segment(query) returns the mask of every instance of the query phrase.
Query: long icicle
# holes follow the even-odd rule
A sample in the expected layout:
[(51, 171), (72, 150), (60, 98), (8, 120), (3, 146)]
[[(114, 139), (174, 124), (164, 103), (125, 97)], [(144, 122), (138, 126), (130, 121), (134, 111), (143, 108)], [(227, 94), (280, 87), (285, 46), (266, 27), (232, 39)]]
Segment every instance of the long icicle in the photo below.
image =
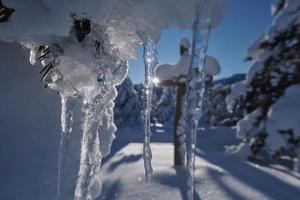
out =
[(145, 73), (144, 94), (145, 94), (144, 111), (144, 134), (145, 134), (143, 150), (144, 166), (145, 170), (146, 182), (150, 185), (151, 181), (153, 170), (151, 162), (152, 158), (152, 154), (150, 146), (150, 140), (151, 134), (150, 125), (151, 127), (150, 120), (151, 109), (152, 103), (152, 99), (153, 85), (152, 81), (154, 77), (154, 69), (157, 64), (157, 53), (156, 46), (155, 42), (151, 39), (148, 39), (148, 40), (144, 42), (144, 55)]
[(73, 112), (75, 101), (75, 97), (73, 96), (66, 95), (62, 93), (60, 93), (61, 99), (61, 128), (62, 128), (61, 132), (61, 136), (59, 149), (58, 156), (58, 164), (57, 185), (57, 199), (59, 198), (61, 194), (61, 190), (63, 186), (63, 172), (65, 163), (65, 159), (67, 151), (68, 145), (68, 141), (70, 137), (70, 134), (72, 130), (73, 118)]
[(90, 200), (92, 199), (90, 190), (92, 186), (95, 172), (101, 165), (101, 155), (100, 148), (99, 139), (97, 131), (100, 124), (100, 118), (101, 114), (102, 106), (93, 103), (86, 106), (85, 111), (85, 117), (83, 127), (83, 132), (81, 142), (81, 153), (80, 164), (79, 175), (75, 191), (75, 200)]
[(193, 27), (193, 36), (191, 61), (187, 81), (187, 93), (186, 98), (187, 106), (185, 120), (186, 120), (187, 152), (187, 177), (188, 175), (187, 186), (188, 200), (194, 200), (194, 191), (195, 159), (196, 139), (199, 119), (201, 118), (202, 114), (202, 101), (204, 93), (205, 87), (205, 83), (204, 79), (205, 75), (204, 69), (205, 59), (207, 51), (208, 46), (208, 42), (210, 35), (211, 27), (209, 18), (203, 19), (200, 14), (201, 10), (201, 6), (205, 6), (198, 1), (196, 8), (196, 18)]
[(79, 172), (79, 176), (76, 184), (74, 200), (92, 200), (92, 187), (94, 183), (95, 177), (96, 172), (100, 169), (102, 159), (102, 155), (100, 149), (100, 143), (99, 136), (98, 132), (99, 126), (102, 126), (105, 108), (110, 96), (109, 95), (112, 89), (112, 79), (111, 75), (107, 74), (103, 74), (104, 79), (101, 82), (102, 85), (99, 91), (90, 102), (83, 105), (84, 107), (85, 118), (83, 124), (83, 132), (81, 142), (81, 152)]

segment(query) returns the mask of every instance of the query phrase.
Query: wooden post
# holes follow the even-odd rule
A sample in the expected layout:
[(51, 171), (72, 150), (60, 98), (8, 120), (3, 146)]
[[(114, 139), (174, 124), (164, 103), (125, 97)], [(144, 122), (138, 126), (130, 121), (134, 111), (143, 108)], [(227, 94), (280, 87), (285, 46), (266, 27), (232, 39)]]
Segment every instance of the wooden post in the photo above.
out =
[(179, 129), (180, 121), (181, 117), (182, 119), (182, 108), (183, 98), (185, 94), (186, 88), (186, 87), (185, 83), (178, 83), (177, 85), (176, 104), (176, 111), (175, 115), (173, 137), (175, 138), (173, 139), (174, 145), (174, 165), (177, 166), (184, 166), (185, 164), (185, 156), (182, 151), (183, 151), (182, 143), (185, 143), (180, 141), (180, 137), (178, 127)]
[(174, 154), (174, 166), (185, 166), (185, 156), (183, 153), (182, 144), (186, 143), (181, 141), (180, 140), (181, 135), (179, 135), (179, 131), (178, 129), (180, 124), (180, 120), (182, 116), (182, 108), (183, 98), (185, 94), (186, 88), (186, 87), (185, 83), (182, 83), (171, 80), (166, 80), (168, 81), (161, 81), (160, 84), (162, 86), (171, 86), (176, 87), (176, 99), (175, 116), (173, 130), (173, 134)]
[[(183, 99), (185, 95), (186, 91), (186, 85), (185, 81), (183, 82), (179, 81), (182, 79), (186, 80), (186, 75), (181, 75), (178, 77), (174, 77), (170, 80), (160, 80), (159, 84), (162, 86), (169, 86), (176, 87), (176, 101), (175, 116), (173, 130), (174, 155), (174, 166), (185, 166), (185, 156), (186, 158), (185, 152), (186, 144), (184, 140), (184, 134), (186, 133), (180, 133), (179, 131), (180, 121), (182, 117), (183, 113), (182, 109), (183, 105), (182, 105), (184, 100)], [(183, 56), (188, 59), (189, 53), (190, 43), (188, 39), (184, 38), (180, 41), (179, 46), (179, 53), (182, 59)], [(185, 66), (180, 66), (183, 67), (187, 67)]]

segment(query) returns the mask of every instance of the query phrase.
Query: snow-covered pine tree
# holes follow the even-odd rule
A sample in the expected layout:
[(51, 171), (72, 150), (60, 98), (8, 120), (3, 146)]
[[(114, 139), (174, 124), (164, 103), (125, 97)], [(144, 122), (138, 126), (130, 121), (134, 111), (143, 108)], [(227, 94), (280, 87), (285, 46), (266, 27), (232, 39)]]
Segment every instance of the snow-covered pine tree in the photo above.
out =
[(231, 93), (231, 85), (241, 81), (245, 80), (245, 74), (236, 74), (230, 77), (221, 79), (214, 81), (211, 87), (207, 87), (203, 102), (203, 115), (202, 119), (204, 122), (214, 126), (222, 125), (227, 126), (232, 126), (236, 125), (237, 121), (243, 117), (243, 110), (241, 107), (235, 106), (231, 113), (227, 109), (227, 105), (226, 100), (227, 96)]
[(230, 91), (230, 86), (226, 86), (221, 84), (218, 84), (217, 86), (211, 87), (206, 90), (203, 102), (203, 121), (210, 124), (215, 126), (220, 125), (222, 125), (225, 119), (229, 126), (229, 122), (227, 119), (230, 118), (231, 114), (227, 111), (226, 106), (226, 102), (225, 100), (227, 95)]
[[(142, 120), (141, 114), (143, 107), (143, 101), (144, 97), (143, 90), (143, 84), (133, 84), (130, 78), (126, 78), (122, 84), (117, 87), (118, 95), (115, 104), (115, 121), (118, 126), (127, 125), (142, 125)], [(151, 114), (151, 122), (164, 124), (164, 126), (170, 126), (174, 119), (175, 95), (175, 89), (169, 88), (163, 88), (154, 86), (153, 91), (152, 102), (152, 109), (154, 110)]]
[(115, 110), (114, 108), (115, 116), (115, 121), (118, 126), (126, 125), (137, 125), (142, 123), (141, 119), (142, 103), (138, 101), (138, 97), (137, 93), (134, 89), (133, 84), (130, 78), (126, 78), (123, 83), (119, 86), (117, 87), (118, 93), (118, 95), (115, 102)]
[(172, 123), (173, 125), (175, 113), (176, 89), (174, 88), (165, 87), (167, 88), (163, 88), (162, 91), (161, 95), (160, 95), (157, 103), (154, 107), (154, 111), (152, 115), (157, 121), (158, 122), (164, 124), (164, 126), (171, 126)]
[[(238, 137), (244, 141), (240, 147), (250, 147), (248, 153), (257, 158), (263, 155), (287, 155), (292, 158), (299, 156), (300, 136), (299, 120), (300, 118), (299, 106), (300, 98), (299, 93), (296, 88), (300, 89), (300, 16), (300, 0), (276, 0), (272, 7), (272, 12), (274, 16), (274, 22), (267, 32), (256, 42), (250, 48), (248, 54), (248, 59), (255, 61), (247, 76), (247, 80), (238, 84), (233, 87), (235, 94), (231, 95), (229, 103), (229, 108), (236, 102), (231, 100), (244, 99), (244, 105), (247, 115), (238, 123), (237, 132)], [(294, 90), (294, 94), (290, 93)]]

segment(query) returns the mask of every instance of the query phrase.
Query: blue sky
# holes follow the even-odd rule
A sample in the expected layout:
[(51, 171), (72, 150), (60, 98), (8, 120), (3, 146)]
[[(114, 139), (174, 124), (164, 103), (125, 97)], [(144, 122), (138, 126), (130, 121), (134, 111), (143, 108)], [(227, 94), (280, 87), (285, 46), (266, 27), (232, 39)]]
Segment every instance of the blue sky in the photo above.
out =
[[(229, 0), (227, 7), (225, 9), (223, 18), (221, 23), (218, 27), (214, 29), (211, 36), (208, 50), (208, 54), (217, 58), (222, 68), (222, 73), (216, 77), (216, 79), (229, 76), (236, 73), (246, 73), (251, 65), (251, 62), (243, 62), (248, 48), (259, 36), (263, 34), (268, 27), (272, 22), (272, 15), (271, 17), (270, 7), (274, 0)], [(161, 37), (159, 43), (158, 42), (159, 63), (176, 63), (179, 58), (178, 42), (184, 37), (191, 39), (192, 33), (190, 30), (181, 31), (175, 28), (170, 28), (170, 29), (162, 31)], [(133, 60), (129, 61), (129, 77), (136, 83), (140, 83), (144, 81), (144, 68), (142, 56), (142, 47), (140, 47), (137, 52), (137, 60)]]

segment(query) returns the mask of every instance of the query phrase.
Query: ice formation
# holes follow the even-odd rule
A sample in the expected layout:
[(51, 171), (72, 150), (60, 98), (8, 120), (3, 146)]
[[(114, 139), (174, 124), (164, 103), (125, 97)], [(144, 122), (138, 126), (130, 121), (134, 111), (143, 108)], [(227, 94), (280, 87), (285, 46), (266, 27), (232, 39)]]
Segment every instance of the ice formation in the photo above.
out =
[(144, 114), (144, 135), (145, 133), (143, 152), (144, 163), (146, 178), (147, 183), (151, 183), (151, 178), (153, 171), (151, 162), (152, 156), (150, 145), (151, 130), (150, 129), (150, 117), (152, 105), (153, 81), (152, 83), (152, 81), (154, 77), (154, 68), (156, 67), (157, 63), (157, 53), (155, 41), (151, 40), (153, 39), (148, 39), (148, 40), (144, 42), (144, 52), (145, 74), (145, 78), (144, 91), (145, 95)]
[(63, 183), (62, 175), (64, 167), (65, 162), (65, 158), (68, 148), (68, 141), (70, 137), (70, 135), (72, 131), (73, 117), (73, 113), (74, 105), (76, 101), (76, 97), (72, 96), (65, 95), (65, 94), (61, 92), (60, 94), (61, 98), (61, 127), (62, 131), (61, 132), (61, 137), (59, 149), (58, 162), (57, 192), (57, 196), (59, 197), (61, 192), (61, 190)]
[(59, 152), (59, 166), (57, 190), (59, 196), (62, 183), (61, 176), (67, 144), (65, 129), (69, 132), (71, 131), (71, 118), (70, 110), (67, 105), (67, 99), (76, 96), (81, 97), (83, 112), (85, 116), (82, 127), (83, 131), (81, 145), (81, 154), (79, 171), (79, 175), (75, 192), (75, 199), (91, 199), (95, 198), (92, 191), (93, 185), (101, 185), (95, 177), (100, 168), (101, 159), (109, 153), (111, 145), (116, 129), (113, 123), (113, 115), (112, 110), (114, 106), (113, 100), (116, 98), (116, 91), (115, 86), (121, 83), (127, 74), (127, 65), (126, 61), (119, 58), (116, 49), (110, 44), (106, 34), (104, 34), (103, 29), (95, 24), (90, 24), (91, 32), (85, 36), (81, 43), (78, 40), (78, 29), (76, 32), (76, 22), (82, 23), (86, 22), (84, 18), (74, 19), (74, 24), (67, 39), (61, 38), (60, 42), (47, 46), (42, 47), (28, 46), (32, 48), (30, 60), (33, 64), (37, 61), (42, 62), (43, 70), (47, 69), (43, 76), (42, 80), (46, 87), (59, 91), (62, 98), (62, 131), (61, 144)]
[(217, 5), (220, 4), (225, 3), (225, 1), (198, 1), (196, 7), (196, 18), (193, 27), (192, 55), (187, 80), (187, 87), (186, 100), (187, 106), (185, 112), (187, 144), (187, 169), (188, 179), (187, 183), (188, 189), (188, 200), (194, 200), (194, 184), (195, 164), (195, 160), (196, 140), (198, 128), (198, 122), (202, 115), (202, 108), (203, 98), (205, 87), (205, 62), (209, 39), (212, 26), (212, 22), (216, 16), (220, 16), (220, 11)]
[[(63, 132), (71, 132), (71, 110), (65, 108), (66, 98), (76, 96), (82, 101), (85, 117), (82, 127), (83, 131), (79, 174), (75, 194), (75, 199), (94, 199), (95, 195), (92, 191), (93, 185), (98, 184), (95, 176), (100, 167), (101, 158), (108, 154), (116, 129), (113, 122), (113, 101), (116, 96), (116, 86), (122, 82), (127, 73), (127, 60), (135, 57), (135, 52), (138, 45), (150, 38), (157, 42), (161, 30), (170, 26), (176, 26), (180, 28), (191, 28), (195, 13), (194, 9), (196, 2), (198, 5), (198, 19), (210, 19), (210, 27), (218, 25), (225, 1), (190, 0), (186, 1), (176, 0), (165, 0), (163, 3), (159, 0), (150, 1), (146, 0), (137, 1), (131, 0), (126, 1), (120, 0), (107, 1), (103, 0), (96, 1), (66, 0), (30, 0), (26, 1), (12, 0), (3, 2), (7, 7), (15, 9), (8, 21), (0, 24), (1, 28), (0, 40), (19, 43), (32, 50), (30, 60), (33, 65), (37, 60), (43, 67), (42, 72), (42, 81), (46, 87), (56, 90), (62, 95), (62, 139), (59, 160), (59, 177), (63, 166), (65, 147), (66, 143)], [(58, 189), (59, 194), (61, 182), (59, 178)], [(194, 37), (196, 42), (201, 38)], [(199, 27), (204, 28), (199, 23)], [(154, 46), (149, 44), (150, 48)]]

